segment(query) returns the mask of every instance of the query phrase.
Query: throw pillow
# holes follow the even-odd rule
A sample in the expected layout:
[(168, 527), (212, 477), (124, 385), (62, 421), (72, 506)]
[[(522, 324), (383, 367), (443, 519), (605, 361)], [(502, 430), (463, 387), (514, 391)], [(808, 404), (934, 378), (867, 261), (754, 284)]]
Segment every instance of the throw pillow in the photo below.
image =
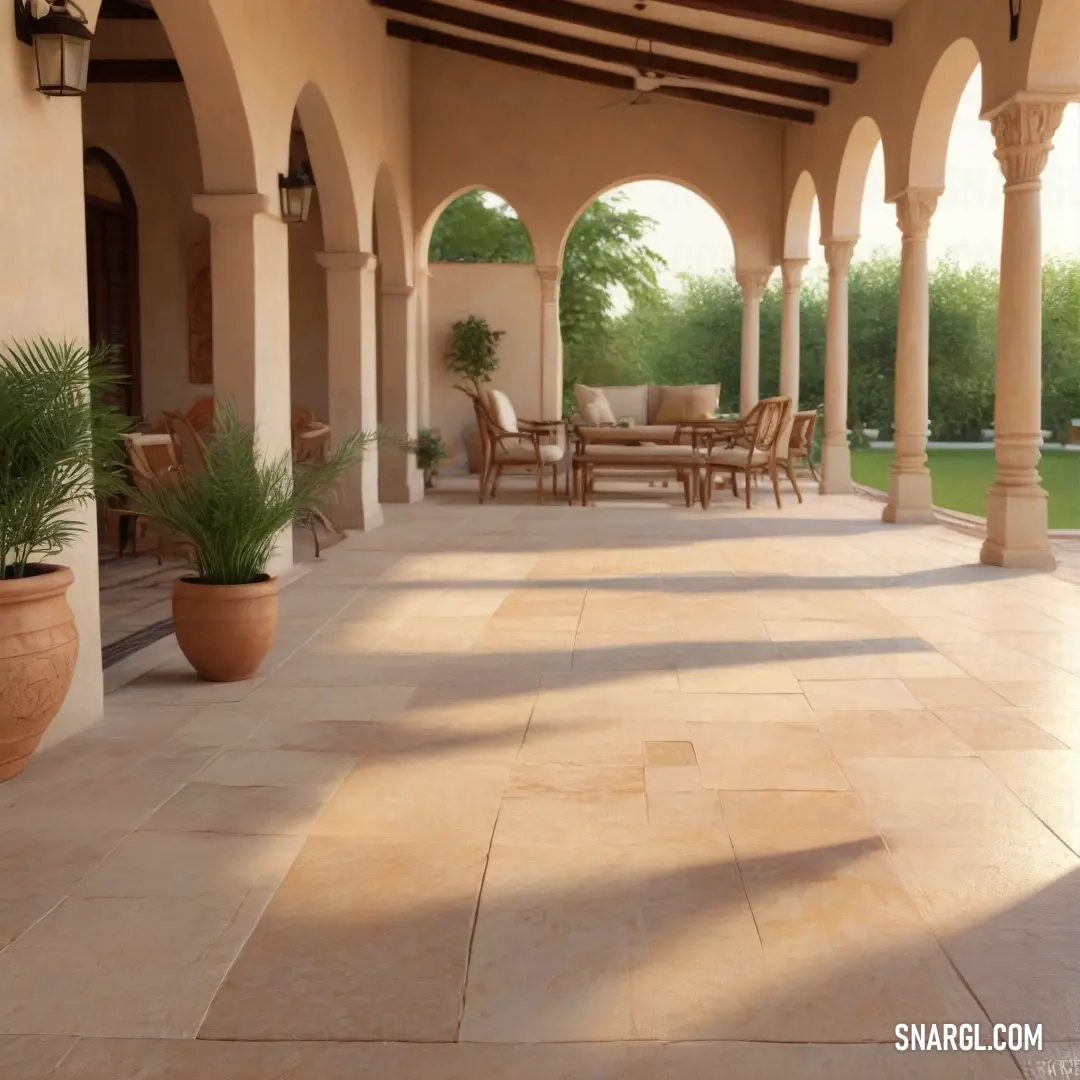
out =
[(657, 414), (653, 422), (659, 425), (668, 425), (686, 421), (710, 419), (716, 410), (716, 386), (678, 386), (664, 388)]
[(489, 393), (489, 399), (491, 403), (492, 418), (497, 426), (506, 432), (517, 433), (519, 429), (516, 413), (510, 399), (504, 392), (492, 389)]
[(579, 383), (574, 386), (575, 396), (579, 410), (585, 419), (587, 424), (591, 426), (616, 425), (616, 419), (610, 404), (603, 389), (589, 387)]

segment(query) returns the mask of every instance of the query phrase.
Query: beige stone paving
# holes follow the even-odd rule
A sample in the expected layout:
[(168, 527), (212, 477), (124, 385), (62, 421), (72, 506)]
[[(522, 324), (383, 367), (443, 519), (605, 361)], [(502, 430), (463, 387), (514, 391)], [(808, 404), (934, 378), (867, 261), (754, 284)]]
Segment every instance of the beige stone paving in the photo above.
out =
[[(1080, 1050), (1080, 588), (1073, 578), (980, 568), (975, 539), (940, 528), (886, 529), (871, 502), (839, 497), (746, 512), (721, 500), (708, 515), (653, 496), (647, 511), (621, 500), (590, 509), (530, 506), (513, 496), (482, 508), (448, 492), (415, 507), (390, 508), (384, 529), (350, 537), (283, 594), (281, 637), (257, 680), (223, 688), (193, 682), (174, 646), (162, 642), (161, 663), (110, 694), (103, 723), (35, 759), (22, 777), (0, 787), (0, 1076), (5, 1080), (291, 1080), (366, 1076), (437, 1080), (707, 1080), (766, 1076), (995, 1079), (1034, 1075)], [(898, 1054), (891, 1045), (897, 1022), (1040, 1022), (1051, 1047), (1029, 1056)]]

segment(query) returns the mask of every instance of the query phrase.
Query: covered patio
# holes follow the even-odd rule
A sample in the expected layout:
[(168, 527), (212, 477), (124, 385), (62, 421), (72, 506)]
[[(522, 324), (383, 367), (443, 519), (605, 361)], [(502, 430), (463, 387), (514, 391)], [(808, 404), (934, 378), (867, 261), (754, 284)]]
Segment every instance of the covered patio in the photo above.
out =
[[(1080, 1021), (1077, 977), (1080, 840), (1074, 793), (1080, 772), (1080, 617), (1076, 578), (978, 566), (978, 540), (934, 524), (896, 532), (868, 499), (814, 496), (787, 511), (720, 501), (709, 516), (667, 500), (587, 509), (530, 505), (528, 492), (495, 506), (450, 491), (389, 512), (382, 530), (351, 536), (284, 591), (282, 638), (257, 681), (226, 686), (192, 682), (171, 640), (119, 666), (102, 723), (39, 756), (1, 791), (0, 1072), (11, 1080), (374, 1076), (696, 1080), (709, 1076), (1014, 1078), (1075, 1057)], [(894, 1025), (921, 1023), (1042, 1023), (1043, 1051), (1012, 1054), (897, 1054)]]

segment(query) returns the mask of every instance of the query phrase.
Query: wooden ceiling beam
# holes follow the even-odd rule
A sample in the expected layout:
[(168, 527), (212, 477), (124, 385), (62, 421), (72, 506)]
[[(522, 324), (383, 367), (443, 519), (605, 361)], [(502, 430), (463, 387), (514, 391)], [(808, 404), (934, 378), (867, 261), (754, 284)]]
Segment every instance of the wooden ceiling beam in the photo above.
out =
[(515, 12), (628, 37), (743, 61), (841, 83), (854, 83), (858, 76), (858, 65), (853, 62), (750, 40), (584, 5), (567, 0), (482, 0), (487, 4)]
[(165, 59), (135, 59), (125, 60), (91, 59), (88, 68), (88, 84), (127, 84), (182, 83), (183, 79), (179, 65), (175, 60)]
[(663, 0), (663, 2), (683, 7), (842, 39), (874, 46), (889, 46), (893, 40), (893, 26), (891, 20), (860, 15), (789, 0)]
[(616, 64), (656, 73), (683, 77), (715, 85), (735, 88), (814, 105), (829, 105), (830, 95), (827, 87), (775, 78), (645, 51), (612, 45), (562, 34), (454, 7), (432, 0), (373, 0), (374, 5), (402, 14), (486, 35), (605, 63)]
[[(398, 20), (387, 20), (386, 31), (390, 37), (449, 50), (504, 64), (578, 81), (609, 87), (631, 93), (636, 89), (633, 77), (563, 61), (544, 56), (445, 33)], [(749, 98), (703, 90), (662, 86), (653, 92), (660, 95), (695, 101), (713, 106), (776, 119), (812, 124), (815, 118), (814, 111)]]

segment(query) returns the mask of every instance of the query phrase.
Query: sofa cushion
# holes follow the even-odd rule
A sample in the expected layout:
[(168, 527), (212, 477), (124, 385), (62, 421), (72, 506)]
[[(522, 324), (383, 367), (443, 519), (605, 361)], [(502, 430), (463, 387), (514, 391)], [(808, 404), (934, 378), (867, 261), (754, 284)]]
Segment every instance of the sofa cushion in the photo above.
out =
[(647, 407), (647, 386), (608, 386), (603, 388), (616, 422), (625, 417), (629, 417), (633, 424), (644, 424), (648, 422)]
[(575, 385), (574, 391), (579, 410), (586, 424), (597, 426), (608, 424), (613, 426), (617, 420), (604, 388), (597, 388), (589, 387), (579, 383)]
[(671, 443), (674, 439), (677, 429), (677, 425), (633, 425), (626, 428), (603, 428), (586, 426), (582, 433), (588, 443), (626, 443), (633, 441), (655, 443)]
[(487, 392), (493, 421), (504, 431), (514, 433), (520, 431), (515, 410), (508, 396), (502, 391), (492, 389)]
[[(650, 422), (657, 424), (667, 424), (712, 418), (718, 408), (718, 387), (714, 385), (665, 386), (650, 388), (650, 396), (656, 401)], [(652, 391), (659, 391), (658, 395)]]
[(592, 457), (611, 459), (624, 457), (631, 464), (638, 460), (652, 458), (670, 458), (676, 461), (681, 460), (691, 462), (696, 459), (696, 451), (690, 446), (678, 444), (674, 445), (647, 445), (639, 447), (634, 446), (593, 444), (585, 447), (579, 457), (587, 460)]

